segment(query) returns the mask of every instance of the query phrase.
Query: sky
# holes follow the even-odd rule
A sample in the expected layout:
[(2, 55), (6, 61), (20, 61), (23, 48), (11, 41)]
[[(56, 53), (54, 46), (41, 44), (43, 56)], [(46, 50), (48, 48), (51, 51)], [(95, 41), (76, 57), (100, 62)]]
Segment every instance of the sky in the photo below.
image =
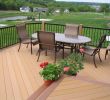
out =
[(67, 1), (72, 2), (70, 1), (82, 2), (91, 2), (104, 3), (110, 3), (110, 0), (55, 0), (58, 1)]

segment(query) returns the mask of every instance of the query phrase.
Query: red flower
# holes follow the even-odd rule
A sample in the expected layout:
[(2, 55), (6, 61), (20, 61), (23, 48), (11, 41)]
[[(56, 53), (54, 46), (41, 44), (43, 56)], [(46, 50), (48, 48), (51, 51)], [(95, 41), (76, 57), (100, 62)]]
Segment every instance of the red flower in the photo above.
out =
[(65, 66), (67, 67), (64, 67), (63, 71), (64, 69), (64, 72), (68, 72), (70, 68), (71, 67)]
[(44, 62), (40, 64), (41, 69), (42, 68), (45, 68), (48, 64), (48, 62)]
[(42, 69), (44, 67), (44, 63), (41, 63), (40, 66)]
[(48, 65), (48, 62), (44, 62), (44, 66)]
[(83, 53), (84, 51), (84, 49), (82, 48), (80, 48), (80, 52)]

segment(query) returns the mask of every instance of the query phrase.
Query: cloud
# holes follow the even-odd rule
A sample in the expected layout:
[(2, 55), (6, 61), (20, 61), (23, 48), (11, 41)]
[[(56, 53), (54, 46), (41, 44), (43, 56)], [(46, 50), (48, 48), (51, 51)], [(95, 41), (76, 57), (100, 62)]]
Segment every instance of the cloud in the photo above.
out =
[(58, 1), (70, 1), (83, 2), (91, 2), (104, 3), (110, 3), (110, 0), (55, 0)]

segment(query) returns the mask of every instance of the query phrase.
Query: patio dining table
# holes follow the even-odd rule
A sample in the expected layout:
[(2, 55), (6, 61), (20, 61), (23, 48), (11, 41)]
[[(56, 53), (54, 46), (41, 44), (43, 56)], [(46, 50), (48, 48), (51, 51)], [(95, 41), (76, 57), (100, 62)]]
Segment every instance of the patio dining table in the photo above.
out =
[[(91, 41), (92, 40), (88, 37), (80, 35), (77, 36), (79, 37), (73, 37), (65, 36), (65, 34), (61, 33), (55, 33), (55, 40), (58, 42), (66, 43), (75, 44), (81, 44), (86, 43)], [(37, 38), (37, 33), (33, 33), (32, 36), (32, 38)]]
[[(91, 40), (91, 38), (85, 36), (79, 35), (76, 37), (66, 36), (65, 34), (61, 33), (55, 33), (55, 41), (57, 42), (64, 43), (62, 44), (66, 43), (71, 44), (75, 44), (75, 46), (80, 44), (84, 44), (90, 42)], [(37, 38), (37, 33), (33, 33), (32, 36), (32, 38)]]

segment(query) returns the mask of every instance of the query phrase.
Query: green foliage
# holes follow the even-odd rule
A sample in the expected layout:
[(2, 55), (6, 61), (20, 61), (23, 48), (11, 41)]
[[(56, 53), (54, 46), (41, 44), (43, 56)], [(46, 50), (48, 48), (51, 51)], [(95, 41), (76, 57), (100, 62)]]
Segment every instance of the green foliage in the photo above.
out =
[(60, 76), (62, 71), (61, 67), (57, 66), (59, 65), (53, 64), (49, 64), (44, 67), (46, 68), (42, 68), (44, 69), (39, 72), (41, 76), (42, 76), (44, 80), (57, 80)]
[[(83, 58), (81, 54), (76, 53), (72, 53), (71, 55), (55, 64), (52, 64), (48, 63), (50, 64), (45, 64), (45, 62), (40, 64), (40, 67), (43, 68), (39, 73), (43, 78), (45, 80), (56, 80), (64, 73), (70, 75), (76, 75), (79, 71), (79, 70), (83, 69), (83, 63), (82, 65)], [(65, 67), (69, 67), (69, 70), (65, 72), (64, 69)]]
[(100, 10), (102, 12), (107, 13), (105, 12), (110, 12), (110, 5), (108, 4), (102, 4)]
[(76, 75), (82, 68), (83, 70), (83, 63), (82, 65), (83, 59), (83, 58), (81, 54), (79, 53), (72, 53), (71, 55), (64, 59), (59, 62), (59, 66), (62, 68), (69, 67), (69, 70), (63, 73), (70, 75)]
[(76, 13), (62, 14), (63, 15), (48, 16), (52, 19), (55, 19), (50, 23), (61, 24), (71, 23), (72, 25), (72, 23), (79, 24), (84, 24), (82, 25), (87, 26), (98, 27), (107, 28), (107, 24), (109, 23), (110, 19), (109, 20), (109, 15), (106, 16), (101, 13), (93, 13), (87, 12), (89, 13), (85, 12), (81, 12), (83, 13), (76, 12)]

